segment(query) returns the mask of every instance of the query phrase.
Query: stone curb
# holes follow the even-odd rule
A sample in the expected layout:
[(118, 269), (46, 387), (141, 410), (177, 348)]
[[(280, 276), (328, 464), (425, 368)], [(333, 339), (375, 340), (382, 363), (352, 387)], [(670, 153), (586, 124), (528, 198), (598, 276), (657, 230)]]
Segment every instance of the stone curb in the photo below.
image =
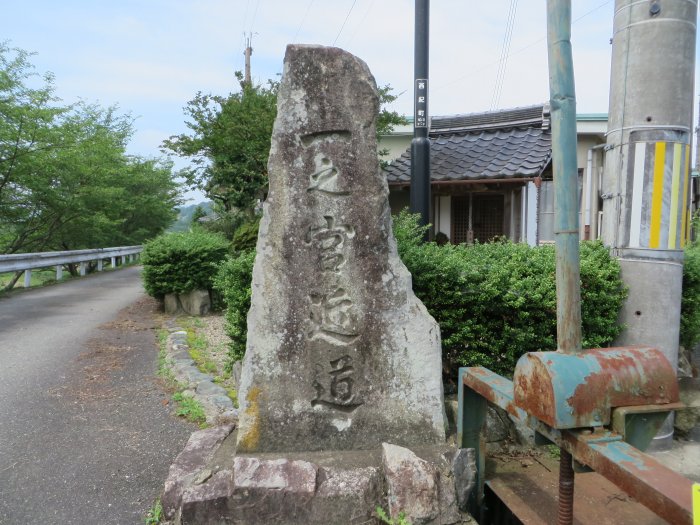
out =
[(187, 332), (182, 328), (171, 323), (165, 328), (170, 332), (166, 342), (166, 364), (170, 369), (175, 380), (185, 388), (182, 394), (193, 398), (203, 407), (206, 417), (206, 424), (211, 425), (224, 425), (238, 422), (238, 410), (234, 407), (233, 402), (224, 388), (214, 383), (211, 375), (201, 372), (196, 366), (189, 353), (189, 346), (187, 342)]

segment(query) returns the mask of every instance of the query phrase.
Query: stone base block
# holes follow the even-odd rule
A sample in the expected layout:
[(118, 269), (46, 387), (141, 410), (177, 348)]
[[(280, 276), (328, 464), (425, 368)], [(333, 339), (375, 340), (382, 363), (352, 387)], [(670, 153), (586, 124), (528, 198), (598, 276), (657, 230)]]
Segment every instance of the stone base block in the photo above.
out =
[(166, 314), (173, 315), (184, 313), (193, 316), (202, 316), (208, 314), (211, 308), (211, 302), (208, 290), (194, 290), (186, 294), (166, 294), (164, 298), (164, 309)]
[[(394, 519), (402, 511), (413, 525), (453, 525), (470, 522), (470, 517), (463, 510), (473, 483), (474, 452), (447, 447), (427, 447), (414, 451), (385, 443), (382, 450), (317, 452), (285, 454), (236, 454), (232, 446), (235, 441), (235, 433), (221, 441), (221, 437), (230, 427), (199, 431), (179, 457), (171, 472), (163, 499), (167, 517), (182, 525), (219, 524), (251, 525), (266, 524), (293, 525), (353, 525), (382, 523), (376, 517), (376, 510), (379, 506)], [(203, 454), (200, 446), (207, 441), (217, 449)], [(179, 501), (179, 508), (174, 512), (172, 504)]]

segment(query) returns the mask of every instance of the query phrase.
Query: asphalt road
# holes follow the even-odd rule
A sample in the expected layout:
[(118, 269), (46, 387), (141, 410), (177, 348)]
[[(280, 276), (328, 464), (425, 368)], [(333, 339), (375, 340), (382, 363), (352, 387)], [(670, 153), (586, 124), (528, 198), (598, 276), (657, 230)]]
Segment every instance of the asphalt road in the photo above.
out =
[(120, 524), (143, 523), (143, 515), (161, 491), (170, 464), (184, 445), (193, 427), (173, 417), (168, 394), (154, 377), (157, 365), (156, 331), (158, 322), (155, 302), (144, 295), (137, 266), (0, 298), (0, 524)]

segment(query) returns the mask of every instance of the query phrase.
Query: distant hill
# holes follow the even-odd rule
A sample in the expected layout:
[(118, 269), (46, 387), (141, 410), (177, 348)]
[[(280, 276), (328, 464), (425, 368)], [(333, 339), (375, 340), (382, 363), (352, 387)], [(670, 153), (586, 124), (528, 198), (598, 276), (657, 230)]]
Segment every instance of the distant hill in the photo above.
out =
[(182, 207), (178, 209), (178, 217), (174, 223), (168, 228), (167, 232), (174, 232), (187, 231), (190, 227), (194, 213), (196, 208), (201, 207), (206, 212), (207, 216), (212, 214), (212, 201), (205, 201), (203, 202)]

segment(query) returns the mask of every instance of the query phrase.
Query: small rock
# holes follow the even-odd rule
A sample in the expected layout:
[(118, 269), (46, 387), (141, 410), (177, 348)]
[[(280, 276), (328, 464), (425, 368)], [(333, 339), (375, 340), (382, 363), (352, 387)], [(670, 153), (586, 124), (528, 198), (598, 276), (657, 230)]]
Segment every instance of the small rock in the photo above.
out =
[(408, 449), (386, 443), (382, 443), (382, 462), (388, 490), (388, 501), (390, 518), (397, 518), (400, 512), (404, 512), (406, 516), (413, 525), (421, 525), (430, 523), (439, 516), (438, 488), (435, 468)]
[(475, 485), (476, 477), (476, 465), (475, 450), (471, 448), (469, 449), (460, 449), (452, 461), (452, 470), (454, 474), (458, 507), (463, 511), (467, 511), (469, 497)]
[(205, 469), (201, 471), (194, 477), (193, 484), (198, 485), (203, 483), (209, 479), (212, 475), (213, 474), (211, 470), (209, 469)]

